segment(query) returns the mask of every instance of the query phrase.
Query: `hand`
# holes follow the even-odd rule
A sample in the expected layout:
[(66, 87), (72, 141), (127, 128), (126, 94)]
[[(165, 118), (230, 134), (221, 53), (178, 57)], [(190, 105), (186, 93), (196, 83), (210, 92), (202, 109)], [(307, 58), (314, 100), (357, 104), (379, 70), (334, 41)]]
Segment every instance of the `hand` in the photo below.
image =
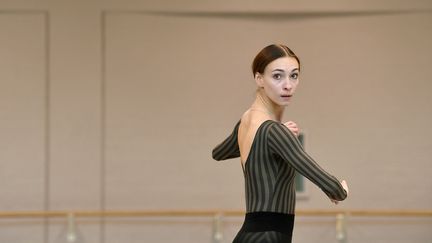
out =
[[(348, 197), (349, 191), (348, 186), (346, 181), (344, 180), (342, 180), (341, 183), (342, 186), (345, 191), (346, 191)], [(332, 199), (330, 199), (332, 203), (337, 204), (339, 203), (339, 201)]]
[(341, 183), (342, 186), (345, 190), (347, 194), (348, 197), (349, 191), (348, 186), (346, 181), (344, 180), (342, 180)]
[(292, 121), (289, 121), (283, 124), (294, 134), (294, 135), (298, 137), (300, 133), (300, 130), (296, 123)]

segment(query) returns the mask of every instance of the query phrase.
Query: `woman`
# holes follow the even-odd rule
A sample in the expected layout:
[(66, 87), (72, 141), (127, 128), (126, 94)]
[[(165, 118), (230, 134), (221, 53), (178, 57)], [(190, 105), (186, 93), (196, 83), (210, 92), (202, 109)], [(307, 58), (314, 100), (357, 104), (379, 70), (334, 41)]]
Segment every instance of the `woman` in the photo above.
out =
[(283, 45), (269, 45), (259, 52), (253, 61), (252, 68), (255, 81), (258, 87), (255, 100), (251, 106), (243, 115), (231, 135), (220, 144), (214, 148), (212, 156), (216, 160), (223, 160), (240, 157), (245, 179), (246, 201), (246, 215), (244, 224), (232, 243), (291, 243), (294, 219), (295, 203), (295, 171), (297, 171), (322, 189), (334, 203), (344, 200), (349, 192), (345, 181), (339, 182), (336, 178), (325, 171), (304, 151), (297, 138), (299, 130), (296, 124), (292, 121), (281, 123), (282, 118), (285, 107), (290, 103), (299, 82), (300, 62), (297, 56), (287, 47)]

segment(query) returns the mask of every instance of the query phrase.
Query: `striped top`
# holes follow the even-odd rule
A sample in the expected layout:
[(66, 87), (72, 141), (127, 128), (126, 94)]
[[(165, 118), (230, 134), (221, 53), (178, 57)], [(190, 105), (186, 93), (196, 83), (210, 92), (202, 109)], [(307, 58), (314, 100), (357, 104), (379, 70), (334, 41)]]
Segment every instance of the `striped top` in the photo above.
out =
[[(249, 154), (245, 163), (245, 168), (243, 168), (245, 180), (246, 212), (276, 212), (281, 213), (294, 214), (295, 206), (295, 171), (297, 171), (316, 185), (323, 190), (328, 197), (339, 201), (344, 200), (348, 195), (341, 185), (338, 179), (328, 173), (319, 166), (304, 150), (296, 136), (284, 125), (275, 121), (267, 120), (260, 125), (253, 140)], [(213, 149), (212, 156), (217, 161), (240, 157), (240, 151), (237, 138), (240, 122), (239, 120), (230, 136)]]

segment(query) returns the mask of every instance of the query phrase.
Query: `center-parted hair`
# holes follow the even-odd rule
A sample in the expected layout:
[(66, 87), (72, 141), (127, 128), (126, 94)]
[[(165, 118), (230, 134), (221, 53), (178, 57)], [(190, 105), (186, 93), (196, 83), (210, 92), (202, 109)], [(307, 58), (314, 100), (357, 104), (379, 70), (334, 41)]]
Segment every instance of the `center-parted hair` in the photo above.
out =
[(296, 59), (299, 65), (299, 71), (300, 69), (300, 61), (296, 54), (290, 49), (286, 46), (281, 44), (272, 44), (262, 49), (256, 56), (252, 64), (252, 70), (254, 77), (257, 72), (261, 74), (263, 74), (265, 69), (268, 64), (277, 59), (283, 57), (292, 57)]

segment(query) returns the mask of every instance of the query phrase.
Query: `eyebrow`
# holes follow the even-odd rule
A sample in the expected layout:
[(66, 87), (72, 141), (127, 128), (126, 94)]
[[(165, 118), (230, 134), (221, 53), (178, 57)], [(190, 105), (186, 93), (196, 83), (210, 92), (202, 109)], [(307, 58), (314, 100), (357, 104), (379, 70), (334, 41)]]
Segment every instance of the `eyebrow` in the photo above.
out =
[[(281, 72), (285, 72), (285, 70), (281, 69), (276, 69), (271, 72), (277, 72), (277, 71)], [(291, 70), (291, 72), (298, 71), (299, 71), (299, 68), (293, 68), (295, 69)]]

